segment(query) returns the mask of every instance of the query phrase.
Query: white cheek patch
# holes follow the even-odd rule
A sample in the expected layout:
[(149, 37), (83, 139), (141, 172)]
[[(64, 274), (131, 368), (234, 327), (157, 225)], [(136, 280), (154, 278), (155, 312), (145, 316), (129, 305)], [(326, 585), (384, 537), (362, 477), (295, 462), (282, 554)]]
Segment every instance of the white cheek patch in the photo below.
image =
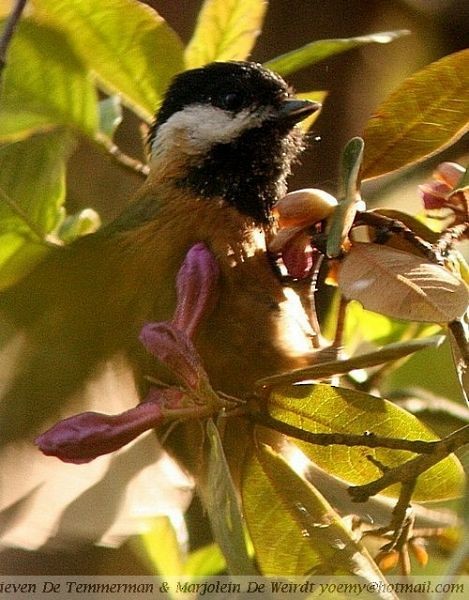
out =
[(210, 105), (200, 104), (192, 104), (174, 114), (163, 124), (159, 128), (152, 144), (152, 156), (160, 155), (165, 151), (178, 146), (178, 150), (190, 155), (206, 153), (213, 145), (221, 143), (228, 143), (236, 138), (244, 131), (260, 126), (268, 115), (268, 110), (254, 113), (246, 109), (234, 115), (228, 111)]

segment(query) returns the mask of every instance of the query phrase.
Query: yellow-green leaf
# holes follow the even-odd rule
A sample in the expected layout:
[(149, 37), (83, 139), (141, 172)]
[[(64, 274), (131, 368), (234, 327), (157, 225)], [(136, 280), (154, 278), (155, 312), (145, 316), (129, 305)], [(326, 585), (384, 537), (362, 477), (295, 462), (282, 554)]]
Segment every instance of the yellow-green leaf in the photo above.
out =
[(469, 102), (469, 48), (447, 56), (428, 66), (403, 82), (378, 108), (375, 115), (368, 121), (363, 135), (365, 142), (365, 153), (362, 174), (363, 179), (372, 178), (402, 168), (420, 161), (454, 143), (468, 128)]
[(73, 144), (70, 133), (62, 129), (48, 134), (34, 135), (27, 140), (0, 146), (0, 288), (9, 285), (28, 272), (48, 252), (44, 242), (48, 235), (58, 224), (62, 216), (61, 207), (65, 197), (65, 164)]
[(34, 131), (49, 129), (55, 124), (75, 127), (88, 135), (92, 136), (96, 130), (98, 121), (97, 98), (95, 90), (87, 69), (62, 32), (25, 20), (21, 24), (14, 36), (9, 50), (7, 64), (2, 74), (0, 97), (0, 140), (15, 140), (23, 138)]
[(157, 12), (145, 4), (131, 0), (72, 0), (33, 0), (37, 18), (53, 24), (66, 32), (68, 39), (93, 71), (107, 91), (121, 95), (123, 102), (146, 121), (150, 121), (172, 77), (183, 68), (183, 53), (182, 44), (177, 35)]
[(244, 511), (255, 550), (257, 560), (263, 573), (269, 575), (303, 575), (313, 572), (331, 575), (357, 575), (368, 581), (383, 581), (382, 575), (363, 546), (355, 541), (339, 516), (315, 487), (293, 471), (283, 457), (264, 445), (259, 445), (255, 456), (251, 457), (245, 468), (242, 487)]
[[(323, 104), (327, 97), (328, 93), (327, 91), (312, 91), (310, 92), (302, 92), (296, 93), (296, 97), (300, 99), (308, 100), (316, 102)], [(317, 119), (321, 112), (321, 108), (299, 123), (298, 126), (303, 132), (307, 133)]]
[(245, 60), (249, 55), (254, 44), (261, 30), (267, 4), (266, 0), (205, 0), (198, 17), (195, 31), (185, 51), (185, 63), (187, 68), (196, 68), (213, 61)]
[[(268, 405), (269, 413), (276, 419), (306, 431), (315, 432), (362, 434), (368, 431), (382, 437), (429, 441), (439, 438), (415, 417), (401, 408), (386, 400), (353, 390), (321, 384), (283, 387), (276, 390), (271, 394)], [(348, 447), (341, 445), (319, 446), (296, 440), (295, 444), (313, 461), (326, 471), (353, 485), (362, 485), (381, 477), (381, 471), (366, 458), (372, 456), (378, 463), (392, 468), (405, 462), (416, 455), (410, 452), (384, 448)], [(423, 502), (453, 498), (460, 495), (463, 483), (462, 471), (458, 460), (450, 456), (419, 476), (413, 500)], [(398, 491), (393, 487), (385, 490), (385, 494), (395, 496)]]
[(463, 281), (443, 267), (425, 260), (418, 256), (377, 244), (365, 243), (354, 243), (350, 251), (342, 262), (339, 271), (338, 279), (339, 289), (346, 298), (359, 301), (366, 309), (399, 319), (422, 322), (445, 323), (462, 316), (467, 310), (469, 303), (469, 288)]
[(177, 576), (183, 574), (183, 551), (175, 530), (173, 525), (168, 517), (163, 516), (154, 520), (153, 524), (150, 530), (141, 536), (137, 543), (141, 542), (146, 556), (151, 562), (156, 572), (162, 576)]

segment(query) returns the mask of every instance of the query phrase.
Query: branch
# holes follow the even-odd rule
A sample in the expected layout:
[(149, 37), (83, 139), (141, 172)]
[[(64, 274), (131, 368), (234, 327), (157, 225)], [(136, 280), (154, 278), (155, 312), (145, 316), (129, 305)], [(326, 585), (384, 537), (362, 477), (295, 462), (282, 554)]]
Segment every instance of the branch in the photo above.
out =
[(111, 140), (106, 135), (98, 134), (95, 139), (98, 144), (103, 147), (106, 152), (110, 154), (113, 159), (122, 167), (135, 173), (144, 179), (149, 175), (149, 166), (134, 158), (129, 156), (120, 150), (120, 148)]
[(423, 454), (387, 471), (378, 479), (365, 485), (349, 487), (349, 492), (354, 502), (366, 502), (369, 497), (377, 494), (389, 486), (398, 483), (403, 484), (409, 484), (424, 472), (451, 454), (457, 449), (469, 443), (469, 424), (449, 435), (445, 438), (436, 442), (432, 442), (433, 446), (429, 453)]
[(18, 24), (27, 1), (28, 0), (17, 0), (15, 5), (7, 20), (0, 39), (0, 75), (6, 65), (6, 59), (8, 48), (12, 39)]
[(433, 456), (436, 447), (441, 441), (404, 440), (406, 439), (381, 437), (371, 433), (359, 434), (335, 433), (317, 433), (303, 430), (276, 419), (267, 414), (253, 410), (245, 415), (248, 419), (257, 424), (274, 430), (287, 436), (313, 444), (322, 446), (335, 445), (341, 445), (349, 447), (358, 446), (373, 448), (386, 448), (398, 450), (406, 450), (411, 452)]

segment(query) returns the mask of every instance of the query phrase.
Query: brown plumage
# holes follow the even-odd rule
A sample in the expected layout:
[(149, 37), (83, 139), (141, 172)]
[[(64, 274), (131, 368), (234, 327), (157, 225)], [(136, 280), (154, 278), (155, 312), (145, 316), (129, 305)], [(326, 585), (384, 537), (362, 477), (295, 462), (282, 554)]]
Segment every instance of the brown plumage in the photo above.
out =
[[(137, 340), (143, 323), (171, 319), (176, 301), (175, 277), (189, 248), (203, 241), (216, 258), (220, 269), (218, 301), (194, 340), (214, 388), (241, 398), (250, 392), (257, 379), (304, 365), (312, 360), (311, 331), (300, 303), (293, 291), (283, 285), (265, 249), (274, 228), (271, 207), (284, 192), (291, 164), (302, 148), (301, 135), (294, 124), (318, 108), (312, 103), (295, 101), (283, 80), (254, 63), (217, 63), (179, 76), (169, 91), (151, 133), (151, 173), (133, 203), (115, 222), (63, 249), (58, 249), (22, 283), (0, 295), (0, 310), (10, 332), (0, 350), (0, 363), (3, 367), (2, 403), (0, 411), (1, 455), (6, 465), (0, 493), (0, 533), (7, 544), (25, 545), (21, 527), (41, 505), (54, 495), (57, 517), (35, 541), (28, 541), (33, 548), (55, 535), (61, 511), (71, 512), (101, 479), (95, 465), (63, 465), (54, 458), (41, 457), (30, 441), (58, 417), (91, 408), (113, 413), (136, 404), (145, 392), (145, 374), (169, 380), (167, 374)], [(109, 532), (113, 518), (124, 518), (116, 498), (129, 498), (128, 484), (143, 466), (135, 459), (134, 473), (112, 479), (114, 457), (102, 457), (96, 460), (114, 487), (113, 517), (105, 516)], [(179, 473), (180, 481), (166, 484), (177, 490), (174, 505), (187, 505), (189, 482)], [(87, 537), (113, 543), (89, 524), (82, 534), (78, 523), (64, 537)], [(162, 456), (154, 440), (146, 437), (145, 466)], [(62, 494), (61, 486), (77, 477), (85, 481), (91, 471), (90, 485)], [(19, 485), (11, 485), (12, 460), (27, 471), (18, 471)], [(51, 479), (52, 466), (63, 469), (63, 480)], [(137, 454), (138, 444), (121, 452)], [(169, 508), (153, 507), (156, 512)], [(144, 491), (147, 480), (140, 482)]]

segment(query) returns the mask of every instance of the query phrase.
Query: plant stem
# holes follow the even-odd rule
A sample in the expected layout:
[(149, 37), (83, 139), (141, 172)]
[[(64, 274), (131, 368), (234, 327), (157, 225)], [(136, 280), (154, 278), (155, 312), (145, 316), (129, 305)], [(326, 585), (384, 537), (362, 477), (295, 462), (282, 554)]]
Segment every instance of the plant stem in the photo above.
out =
[(6, 60), (8, 48), (10, 44), (18, 24), (27, 1), (28, 0), (17, 0), (15, 5), (6, 22), (4, 29), (0, 38), (0, 75), (6, 65)]

